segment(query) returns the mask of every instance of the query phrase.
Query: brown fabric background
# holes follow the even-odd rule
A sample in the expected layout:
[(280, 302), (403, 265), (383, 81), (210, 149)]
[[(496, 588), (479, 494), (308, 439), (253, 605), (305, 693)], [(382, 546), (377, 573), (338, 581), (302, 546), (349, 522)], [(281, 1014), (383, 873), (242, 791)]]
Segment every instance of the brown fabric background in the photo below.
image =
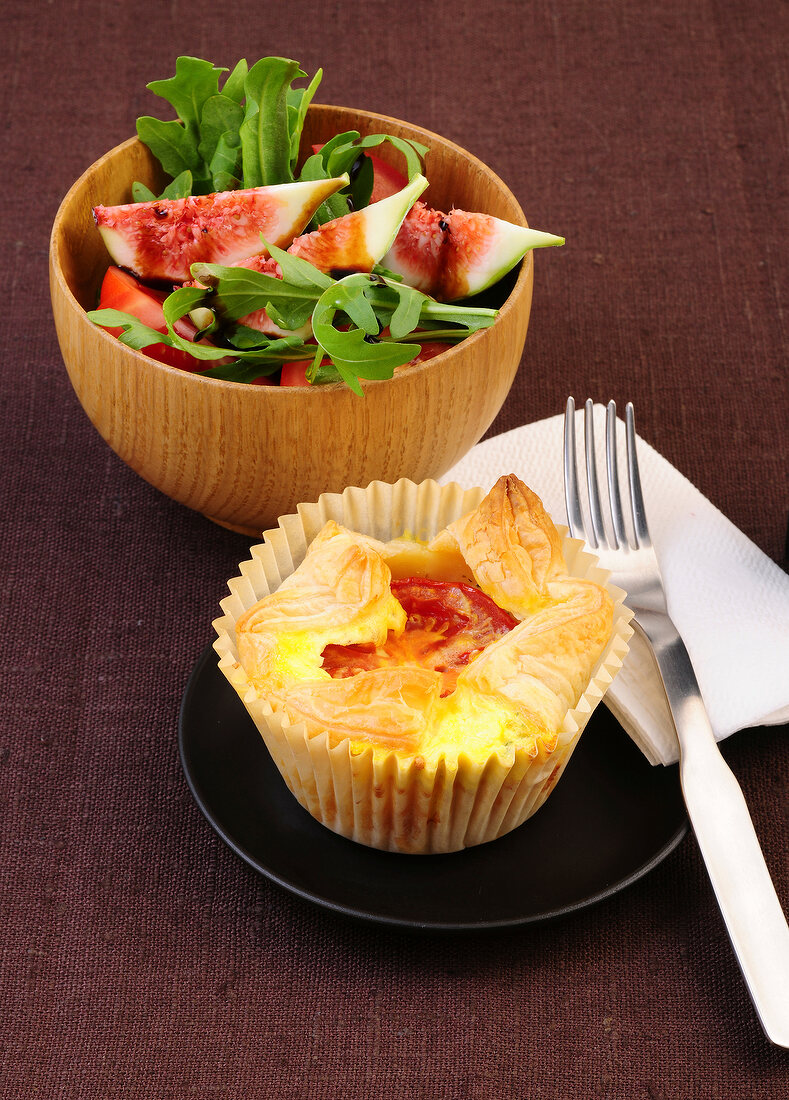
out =
[[(561, 411), (567, 395), (636, 402), (640, 431), (776, 561), (783, 559), (787, 517), (787, 84), (788, 8), (779, 0), (629, 0), (490, 0), (486, 3), (238, 3), (64, 1), (5, 6), (2, 29), (4, 323), (0, 328), (3, 405), (0, 531), (5, 617), (0, 715), (2, 1000), (0, 1096), (61, 1098), (439, 1100), (644, 1100), (782, 1098), (789, 1094), (789, 1055), (767, 1045), (751, 1009), (692, 836), (646, 879), (597, 907), (547, 926), (480, 937), (419, 937), (350, 924), (286, 894), (255, 874), (217, 839), (187, 793), (175, 746), (178, 705), (189, 671), (211, 636), (210, 619), (249, 543), (156, 494), (111, 453), (83, 415), (63, 369), (49, 310), (47, 279), (48, 234), (58, 203), (73, 180), (97, 157), (132, 133), (136, 116), (155, 110), (145, 82), (170, 75), (179, 52), (224, 64), (277, 52), (326, 71), (319, 99), (393, 114), (446, 134), (485, 160), (510, 184), (534, 226), (567, 235), (566, 249), (537, 256), (534, 305), (524, 364), (493, 433)], [(783, 903), (789, 907), (786, 728), (742, 732), (723, 748), (744, 789)]]

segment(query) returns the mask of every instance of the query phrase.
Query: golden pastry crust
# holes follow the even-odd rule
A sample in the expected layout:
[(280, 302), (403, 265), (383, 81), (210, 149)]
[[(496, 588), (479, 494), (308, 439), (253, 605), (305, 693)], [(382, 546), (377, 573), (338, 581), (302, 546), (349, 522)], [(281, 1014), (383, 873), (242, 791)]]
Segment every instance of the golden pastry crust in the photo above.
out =
[(307, 679), (328, 680), (330, 676), (320, 667), (322, 651), (327, 644), (382, 643), (390, 629), (402, 631), (406, 616), (401, 606), (390, 593), (390, 570), (369, 540), (350, 532), (331, 520), (313, 541), (301, 566), (283, 582), (277, 591), (260, 601), (239, 619), (236, 627), (240, 660), (251, 680), (262, 693), (279, 692), (291, 685)]
[[(329, 522), (313, 541), (302, 564), (277, 588), (237, 620), (238, 656), (255, 689), (292, 722), (304, 723), (307, 734), (326, 731), (333, 743), (349, 740), (353, 751), (368, 744), (383, 751), (436, 759), (465, 752), (482, 761), (493, 752), (507, 756), (517, 747), (532, 756), (553, 750), (564, 716), (584, 691), (612, 631), (613, 604), (604, 587), (567, 575), (560, 536), (536, 495), (512, 475), (500, 479), (478, 508), (450, 525), (426, 547), (403, 539), (384, 544)], [(401, 574), (415, 570), (429, 576), (432, 562), (441, 577), (455, 568), (519, 621), (511, 631), (485, 647), (458, 675), (454, 692), (442, 698), (440, 673), (417, 664), (378, 668), (333, 680), (321, 663), (326, 645), (383, 645), (390, 631), (400, 635), (405, 626), (405, 612), (391, 591), (392, 569)]]
[(551, 598), (547, 588), (551, 582), (567, 574), (559, 534), (538, 497), (513, 474), (500, 478), (475, 511), (451, 524), (431, 545), (445, 544), (448, 539), (453, 540), (471, 569), (480, 588), (500, 606), (522, 619)]

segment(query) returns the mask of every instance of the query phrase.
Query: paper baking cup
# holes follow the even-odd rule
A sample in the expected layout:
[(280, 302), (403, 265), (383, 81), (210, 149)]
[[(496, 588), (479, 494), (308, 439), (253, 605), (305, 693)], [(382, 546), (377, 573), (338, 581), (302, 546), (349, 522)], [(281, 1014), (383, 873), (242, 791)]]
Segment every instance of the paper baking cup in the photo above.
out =
[(251, 558), (240, 565), (240, 575), (229, 581), (230, 595), (220, 602), (224, 614), (214, 622), (219, 666), (244, 703), (291, 793), (312, 816), (338, 834), (371, 847), (403, 853), (444, 853), (491, 841), (519, 826), (542, 805), (557, 782), (586, 723), (618, 671), (628, 650), (631, 612), (623, 605), (624, 591), (613, 586), (580, 540), (567, 538), (565, 528), (559, 527), (569, 573), (605, 584), (615, 604), (612, 636), (579, 703), (567, 713), (553, 752), (540, 748), (533, 757), (524, 749), (500, 750), (481, 762), (455, 750), (434, 761), (372, 746), (354, 747), (349, 739), (332, 740), (326, 731), (308, 734), (303, 723), (292, 723), (258, 694), (239, 662), (235, 630), (237, 619), (260, 599), (276, 590), (304, 559), (308, 546), (329, 519), (385, 542), (406, 533), (425, 541), (479, 505), (486, 492), (428, 481), (417, 484), (404, 479), (394, 484), (375, 482), (365, 489), (348, 487), (342, 494), (323, 494), (316, 503), (299, 505), (297, 513), (280, 518), (278, 528), (265, 532), (262, 543), (251, 548)]

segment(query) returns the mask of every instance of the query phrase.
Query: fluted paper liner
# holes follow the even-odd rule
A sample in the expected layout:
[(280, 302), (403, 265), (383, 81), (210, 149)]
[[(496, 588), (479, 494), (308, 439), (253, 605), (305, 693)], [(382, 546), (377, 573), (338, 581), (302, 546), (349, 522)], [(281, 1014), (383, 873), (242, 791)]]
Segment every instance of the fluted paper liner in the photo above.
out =
[(278, 528), (264, 532), (262, 543), (251, 548), (251, 558), (240, 565), (240, 575), (229, 581), (230, 595), (220, 602), (224, 614), (214, 622), (219, 666), (244, 703), (290, 791), (318, 821), (342, 836), (379, 849), (411, 853), (446, 853), (492, 840), (519, 826), (543, 804), (559, 778), (586, 724), (620, 667), (629, 646), (631, 612), (623, 605), (624, 591), (613, 586), (580, 541), (566, 537), (566, 529), (559, 527), (569, 573), (605, 584), (615, 604), (612, 635), (584, 694), (567, 714), (552, 753), (541, 747), (533, 757), (524, 749), (493, 751), (485, 763), (460, 752), (445, 753), (436, 761), (370, 746), (352, 750), (350, 739), (332, 741), (327, 731), (308, 735), (303, 723), (292, 723), (258, 695), (239, 662), (235, 629), (238, 618), (261, 598), (274, 591), (303, 560), (308, 546), (329, 519), (385, 542), (405, 533), (425, 541), (479, 504), (486, 492), (428, 481), (417, 484), (404, 478), (393, 485), (376, 481), (366, 488), (348, 488), (341, 494), (323, 494), (316, 503), (299, 505), (297, 513), (280, 518)]

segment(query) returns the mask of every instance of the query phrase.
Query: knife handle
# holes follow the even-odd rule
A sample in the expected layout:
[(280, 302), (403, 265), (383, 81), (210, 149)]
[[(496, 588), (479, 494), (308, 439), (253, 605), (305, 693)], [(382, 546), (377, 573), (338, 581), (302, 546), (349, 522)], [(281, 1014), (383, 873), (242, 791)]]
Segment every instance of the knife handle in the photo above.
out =
[(680, 749), (680, 778), (686, 807), (734, 950), (759, 1018), (767, 1037), (775, 1044), (789, 1049), (789, 928), (764, 859), (742, 791), (717, 746), (687, 649), (667, 614), (639, 613), (637, 622), (651, 642), (677, 732)]

